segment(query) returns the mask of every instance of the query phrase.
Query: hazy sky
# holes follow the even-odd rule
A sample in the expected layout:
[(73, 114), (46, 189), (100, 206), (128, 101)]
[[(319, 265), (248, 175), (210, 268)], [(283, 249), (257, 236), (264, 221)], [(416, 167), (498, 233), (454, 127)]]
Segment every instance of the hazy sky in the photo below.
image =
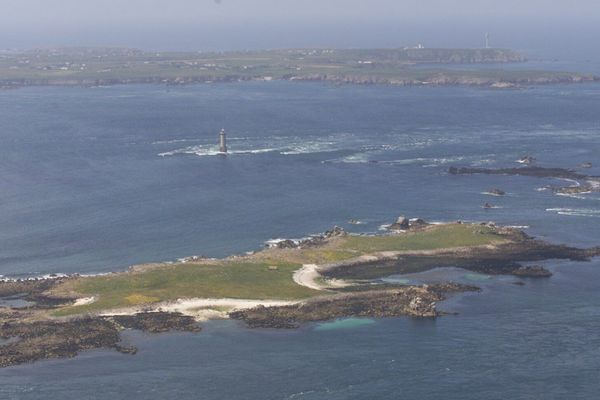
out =
[(519, 35), (524, 47), (542, 45), (546, 39), (568, 42), (582, 40), (600, 19), (600, 0), (320, 0), (0, 0), (0, 47), (29, 47), (59, 45), (113, 45), (163, 49), (227, 49), (308, 46), (342, 46), (346, 47), (407, 45), (422, 41), (441, 46), (475, 46), (481, 43), (483, 32), (489, 30), (498, 45), (518, 45)]

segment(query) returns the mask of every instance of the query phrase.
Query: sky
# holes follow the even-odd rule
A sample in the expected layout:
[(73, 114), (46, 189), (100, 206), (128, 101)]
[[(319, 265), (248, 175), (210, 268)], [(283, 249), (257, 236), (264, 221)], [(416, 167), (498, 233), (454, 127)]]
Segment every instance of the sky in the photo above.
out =
[(430, 47), (475, 47), (481, 45), (485, 31), (490, 31), (493, 44), (499, 47), (544, 48), (551, 46), (567, 48), (593, 42), (592, 36), (598, 33), (600, 18), (600, 0), (594, 0), (306, 0), (0, 0), (0, 48), (22, 48), (82, 45), (136, 47), (152, 50), (231, 50), (258, 48), (306, 47), (399, 47), (423, 42)]

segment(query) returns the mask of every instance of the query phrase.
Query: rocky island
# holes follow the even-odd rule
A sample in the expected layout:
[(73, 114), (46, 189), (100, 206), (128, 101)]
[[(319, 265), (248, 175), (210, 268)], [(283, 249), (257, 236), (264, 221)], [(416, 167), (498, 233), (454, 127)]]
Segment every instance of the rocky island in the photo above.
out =
[[(600, 192), (600, 177), (584, 174), (571, 169), (551, 167), (525, 166), (526, 167), (508, 168), (495, 168), (461, 167), (450, 167), (448, 171), (451, 175), (469, 175), (474, 174), (497, 175), (504, 175), (523, 176), (543, 178), (553, 178), (567, 181), (569, 185), (550, 185), (545, 188), (560, 194), (574, 194)], [(581, 168), (591, 168), (591, 163), (584, 163)]]
[(517, 229), (500, 227), (490, 223), (476, 224), (454, 223), (430, 224), (423, 220), (400, 217), (387, 233), (375, 235), (350, 234), (339, 228), (303, 239), (272, 242), (267, 248), (248, 254), (219, 259), (192, 257), (176, 263), (160, 263), (130, 267), (127, 271), (95, 276), (60, 276), (0, 281), (0, 299), (20, 299), (20, 304), (0, 308), (0, 366), (5, 367), (49, 358), (72, 357), (85, 349), (110, 348), (132, 355), (137, 349), (121, 343), (120, 332), (125, 329), (136, 329), (157, 333), (172, 330), (200, 332), (199, 323), (207, 319), (228, 318), (239, 320), (252, 328), (295, 328), (305, 323), (348, 317), (397, 317), (434, 318), (444, 314), (437, 309), (437, 303), (457, 292), (478, 291), (477, 287), (450, 282), (428, 285), (389, 285), (378, 279), (389, 275), (425, 271), (433, 268), (456, 267), (487, 274), (510, 274), (517, 278), (547, 278), (552, 274), (538, 263), (551, 259), (587, 260), (600, 254), (600, 248), (582, 249), (540, 241)]
[[(135, 49), (103, 48), (60, 48), (0, 53), (0, 88), (15, 88), (29, 86), (102, 86), (120, 84), (156, 84), (177, 85), (199, 83), (230, 82), (256, 80), (323, 81), (338, 84), (378, 84), (400, 86), (448, 86), (461, 85), (496, 88), (501, 89), (544, 84), (593, 82), (600, 80), (597, 76), (572, 72), (504, 69), (499, 66), (508, 63), (523, 63), (527, 60), (522, 54), (508, 49), (438, 49), (416, 48), (390, 49), (295, 49), (210, 53), (188, 52), (147, 52)], [(499, 68), (459, 69), (456, 65), (495, 64)]]

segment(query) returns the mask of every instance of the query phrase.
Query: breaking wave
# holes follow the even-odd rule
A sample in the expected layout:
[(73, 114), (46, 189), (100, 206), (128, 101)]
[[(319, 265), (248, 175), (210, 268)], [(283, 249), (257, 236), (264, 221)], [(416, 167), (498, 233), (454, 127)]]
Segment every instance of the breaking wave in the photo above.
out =
[[(259, 137), (229, 137), (229, 155), (246, 154), (275, 153), (287, 156), (307, 154), (330, 153), (342, 152), (347, 154), (340, 158), (335, 158), (325, 161), (329, 163), (365, 163), (374, 162), (406, 164), (415, 163), (433, 164), (446, 163), (463, 160), (463, 157), (433, 158), (419, 158), (413, 159), (384, 161), (372, 160), (376, 158), (386, 158), (382, 155), (391, 152), (399, 152), (418, 149), (452, 141), (446, 138), (434, 139), (427, 139), (415, 138), (408, 135), (384, 135), (378, 140), (382, 143), (373, 144), (373, 138), (366, 135), (358, 135), (347, 133), (339, 133), (321, 137), (281, 136)], [(157, 154), (162, 157), (181, 155), (216, 156), (220, 154), (218, 146), (216, 142), (193, 144), (203, 140), (185, 138), (152, 142), (153, 145), (166, 146), (173, 144), (191, 142), (189, 146), (167, 150)]]
[(583, 217), (600, 217), (600, 210), (596, 209), (585, 209), (563, 208), (549, 208), (545, 210), (549, 212), (554, 212), (560, 215), (574, 216)]

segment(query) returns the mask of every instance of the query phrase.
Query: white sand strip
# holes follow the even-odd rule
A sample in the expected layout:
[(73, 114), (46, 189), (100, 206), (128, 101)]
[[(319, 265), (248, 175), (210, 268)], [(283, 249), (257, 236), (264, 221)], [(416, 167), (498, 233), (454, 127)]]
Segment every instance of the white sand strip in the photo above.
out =
[(294, 282), (299, 285), (307, 287), (311, 289), (317, 290), (321, 290), (325, 289), (321, 285), (316, 282), (316, 279), (320, 277), (320, 274), (318, 272), (318, 266), (315, 264), (304, 264), (300, 269), (294, 272), (293, 277)]

